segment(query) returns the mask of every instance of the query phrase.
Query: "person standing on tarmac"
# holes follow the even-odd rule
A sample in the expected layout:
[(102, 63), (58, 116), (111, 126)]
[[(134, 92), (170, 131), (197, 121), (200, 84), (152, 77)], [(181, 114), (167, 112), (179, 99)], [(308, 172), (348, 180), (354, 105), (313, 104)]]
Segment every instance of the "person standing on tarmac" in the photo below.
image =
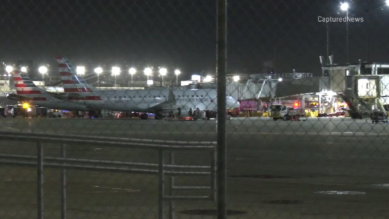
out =
[(194, 120), (198, 120), (196, 119), (200, 118), (200, 112), (199, 108), (196, 108), (195, 112), (194, 110)]

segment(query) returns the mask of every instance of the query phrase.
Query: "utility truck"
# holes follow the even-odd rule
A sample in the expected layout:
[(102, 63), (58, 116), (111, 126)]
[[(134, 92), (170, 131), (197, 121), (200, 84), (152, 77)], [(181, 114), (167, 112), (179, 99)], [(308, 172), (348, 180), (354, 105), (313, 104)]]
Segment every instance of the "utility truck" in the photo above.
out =
[(303, 109), (296, 108), (287, 106), (282, 104), (273, 104), (271, 107), (271, 116), (275, 121), (279, 119), (286, 120), (299, 120), (300, 117), (304, 117), (305, 115), (305, 113)]

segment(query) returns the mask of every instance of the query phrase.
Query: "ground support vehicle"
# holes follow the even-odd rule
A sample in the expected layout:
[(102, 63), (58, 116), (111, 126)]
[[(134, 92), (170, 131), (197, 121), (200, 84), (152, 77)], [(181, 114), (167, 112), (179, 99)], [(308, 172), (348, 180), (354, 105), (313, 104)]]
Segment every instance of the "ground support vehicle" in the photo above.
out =
[(377, 123), (381, 122), (388, 123), (388, 118), (387, 114), (383, 112), (375, 111), (376, 112), (372, 112), (370, 116), (372, 121), (372, 123)]
[(288, 107), (284, 105), (279, 104), (275, 104), (271, 106), (271, 116), (275, 121), (279, 119), (286, 120), (296, 120), (298, 121), (301, 116), (302, 118), (305, 114), (305, 113), (303, 109), (296, 109), (292, 107)]

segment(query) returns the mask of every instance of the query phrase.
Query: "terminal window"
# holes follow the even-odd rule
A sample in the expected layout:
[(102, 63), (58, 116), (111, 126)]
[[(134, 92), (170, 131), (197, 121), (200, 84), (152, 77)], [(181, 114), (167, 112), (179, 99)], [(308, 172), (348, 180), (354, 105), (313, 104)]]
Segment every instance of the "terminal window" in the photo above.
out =
[(377, 70), (377, 74), (389, 74), (389, 68), (378, 68)]

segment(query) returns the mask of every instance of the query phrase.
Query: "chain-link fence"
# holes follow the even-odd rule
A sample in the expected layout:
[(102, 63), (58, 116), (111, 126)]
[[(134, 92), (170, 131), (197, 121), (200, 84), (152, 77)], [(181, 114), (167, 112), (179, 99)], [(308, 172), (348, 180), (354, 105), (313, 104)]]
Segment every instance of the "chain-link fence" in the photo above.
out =
[(0, 59), (4, 65), (0, 70), (0, 193), (0, 217), (5, 218), (278, 218), (387, 218), (389, 214), (387, 209), (389, 177), (385, 170), (388, 163), (388, 116), (389, 50), (388, 43), (389, 1), (381, 0), (365, 1), (243, 0), (195, 1), (173, 0), (140, 0), (86, 1), (2, 1)]

